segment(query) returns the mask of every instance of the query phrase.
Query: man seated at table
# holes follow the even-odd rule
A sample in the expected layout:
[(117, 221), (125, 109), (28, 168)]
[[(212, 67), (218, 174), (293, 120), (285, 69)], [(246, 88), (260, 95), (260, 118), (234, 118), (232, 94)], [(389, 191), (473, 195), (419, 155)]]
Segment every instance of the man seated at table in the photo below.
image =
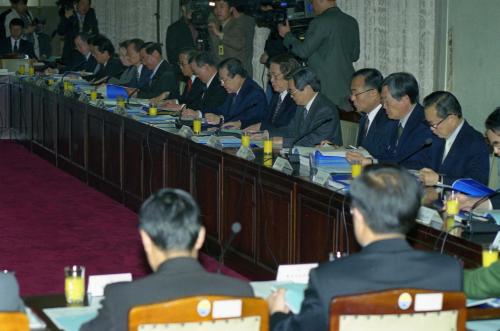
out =
[(222, 106), (228, 95), (224, 87), (221, 85), (216, 63), (212, 56), (209, 52), (200, 52), (193, 56), (190, 62), (191, 67), (194, 73), (204, 85), (204, 91), (199, 101), (199, 105), (189, 107), (183, 111), (183, 117), (200, 118), (207, 112)]
[(19, 286), (14, 274), (10, 272), (0, 272), (0, 312), (9, 311), (23, 311), (24, 313), (25, 307), (23, 302), (20, 297), (19, 290)]
[(397, 121), (389, 119), (385, 110), (381, 103), (381, 94), (383, 78), (382, 74), (376, 69), (370, 68), (365, 68), (357, 71), (353, 74), (351, 81), (351, 94), (350, 99), (356, 109), (357, 112), (361, 114), (358, 131), (356, 146), (364, 148), (375, 158), (379, 158), (384, 154), (386, 147), (390, 144), (391, 134), (397, 125)]
[(32, 43), (26, 40), (22, 39), (23, 29), (25, 25), (23, 21), (19, 18), (14, 18), (9, 22), (10, 36), (0, 40), (0, 55), (10, 54), (27, 55), (31, 58), (36, 58), (34, 51), (34, 47)]
[(101, 36), (92, 41), (94, 42), (93, 55), (99, 65), (99, 69), (96, 74), (93, 75), (86, 78), (93, 84), (98, 84), (107, 82), (110, 78), (115, 77), (119, 77), (124, 70), (125, 69), (119, 59), (115, 57), (115, 49), (111, 41), (107, 37)]
[(410, 173), (400, 167), (375, 165), (367, 167), (363, 173), (353, 181), (350, 187), (351, 209), (355, 238), (362, 248), (361, 252), (330, 262), (326, 262), (310, 272), (309, 282), (301, 308), (300, 313), (296, 315), (290, 314), (285, 303), (285, 291), (281, 289), (270, 296), (268, 300), (271, 316), (270, 320), (271, 330), (307, 330), (324, 331), (328, 330), (330, 304), (332, 299), (339, 296), (400, 288), (412, 288), (442, 291), (462, 291), (462, 269), (460, 264), (455, 258), (437, 253), (413, 249), (405, 239), (406, 234), (415, 224), (422, 196), (421, 186)]
[(478, 132), (463, 118), (460, 104), (454, 95), (445, 91), (436, 91), (424, 98), (423, 104), (425, 111), (425, 118), (433, 133), (441, 139), (431, 146), (431, 168), (424, 168), (420, 170), (420, 178), (425, 185), (432, 186), (438, 184), (450, 185), (459, 178), (471, 178), (487, 185), (489, 176), (489, 151), (482, 134)]
[(75, 56), (73, 61), (69, 65), (65, 67), (65, 71), (82, 71), (90, 73), (96, 73), (95, 68), (96, 70), (97, 62), (95, 58), (91, 53), (90, 48), (88, 41), (89, 37), (86, 33), (81, 33), (76, 36), (74, 40), (75, 46), (81, 56)]
[(169, 94), (164, 96), (173, 99), (178, 98), (179, 93), (178, 82), (175, 71), (172, 67), (163, 57), (161, 44), (150, 42), (143, 44), (140, 53), (142, 62), (152, 73), (146, 86), (136, 91), (130, 88), (129, 92), (132, 92), (132, 96), (137, 96), (138, 98), (151, 99), (159, 96), (166, 91)]
[(297, 105), (294, 117), (287, 126), (279, 128), (270, 129), (267, 133), (273, 140), (273, 146), (282, 147), (291, 147), (295, 145), (304, 146), (315, 146), (325, 140), (329, 141), (336, 145), (342, 145), (341, 126), (337, 107), (325, 96), (320, 91), (321, 85), (317, 76), (309, 67), (300, 67), (291, 73), (290, 87), (289, 92), (292, 98)]
[(254, 81), (249, 76), (241, 61), (235, 58), (228, 58), (219, 64), (218, 69), (220, 82), (229, 95), (221, 106), (211, 109), (206, 110), (205, 118), (209, 124), (218, 125), (223, 121), (225, 127), (236, 129), (243, 129), (264, 119), (267, 105), (267, 101), (264, 90)]
[(430, 147), (434, 141), (439, 140), (432, 133), (424, 121), (424, 111), (422, 107), (418, 102), (419, 96), (419, 89), (418, 84), (414, 76), (409, 73), (401, 72), (391, 74), (385, 78), (382, 84), (382, 103), (390, 119), (399, 121), (390, 134), (391, 138), (389, 144), (379, 158), (367, 158), (357, 152), (348, 152), (346, 156), (349, 161), (359, 161), (364, 165), (366, 165), (378, 162), (399, 164), (410, 169), (420, 169), (431, 166)]
[(104, 300), (96, 318), (83, 325), (80, 330), (99, 331), (128, 330), (128, 312), (134, 306), (172, 300), (186, 296), (205, 295), (252, 296), (254, 292), (248, 283), (229, 277), (205, 271), (197, 260), (198, 252), (203, 245), (205, 238), (205, 229), (201, 224), (198, 206), (190, 195), (182, 190), (174, 189), (162, 189), (156, 193), (143, 203), (139, 213), (139, 230), (145, 252), (149, 263), (154, 273), (146, 277), (132, 282), (112, 284), (105, 288)]
[(272, 86), (274, 92), (269, 104), (266, 118), (261, 122), (253, 125), (245, 129), (249, 132), (263, 130), (268, 130), (287, 126), (291, 121), (294, 118), (297, 106), (288, 91), (290, 87), (290, 74), (301, 66), (300, 65), (297, 60), (288, 54), (282, 54), (271, 58), (269, 69), (269, 80)]

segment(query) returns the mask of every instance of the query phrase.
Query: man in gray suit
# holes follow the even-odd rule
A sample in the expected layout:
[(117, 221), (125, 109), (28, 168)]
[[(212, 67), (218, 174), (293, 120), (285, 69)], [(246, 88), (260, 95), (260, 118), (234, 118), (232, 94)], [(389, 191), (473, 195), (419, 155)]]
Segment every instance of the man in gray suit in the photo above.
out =
[(238, 59), (243, 63), (246, 70), (250, 77), (252, 77), (253, 69), (252, 65), (254, 32), (255, 28), (255, 20), (243, 13), (244, 2), (239, 0), (215, 0), (214, 14), (218, 22), (210, 22), (209, 25), (212, 52), (218, 63), (225, 59), (233, 57)]
[(15, 273), (9, 272), (0, 272), (0, 311), (24, 311), (25, 309), (24, 304), (19, 294), (19, 286), (14, 274)]
[(322, 86), (321, 92), (342, 109), (346, 109), (350, 92), (350, 82), (354, 69), (352, 63), (358, 60), (360, 51), (359, 30), (357, 21), (352, 17), (342, 12), (336, 5), (336, 0), (311, 0), (314, 12), (318, 16), (311, 21), (303, 41), (298, 40), (291, 32), (288, 23), (278, 26), (279, 33), (284, 39), (284, 45), (289, 48), (293, 54), (307, 61), (308, 65), (318, 73)]
[(198, 251), (202, 247), (205, 237), (205, 230), (199, 219), (199, 209), (195, 202), (189, 194), (181, 190), (175, 189), (162, 189), (156, 193), (143, 203), (139, 213), (139, 230), (145, 252), (150, 266), (155, 272), (147, 277), (128, 283), (119, 283), (110, 285), (105, 288), (103, 301), (97, 317), (81, 327), (80, 331), (107, 331), (128, 330), (128, 312), (134, 306), (177, 299), (182, 297), (204, 295), (253, 296), (253, 291), (248, 283), (232, 278), (206, 272), (197, 260)]
[(273, 146), (291, 147), (295, 145), (311, 147), (321, 143), (324, 140), (328, 140), (337, 145), (342, 145), (341, 126), (338, 111), (335, 105), (326, 97), (320, 91), (321, 85), (316, 75), (310, 68), (304, 67), (300, 67), (291, 73), (290, 87), (289, 92), (297, 107), (294, 117), (286, 127), (271, 129), (268, 133), (273, 139)]

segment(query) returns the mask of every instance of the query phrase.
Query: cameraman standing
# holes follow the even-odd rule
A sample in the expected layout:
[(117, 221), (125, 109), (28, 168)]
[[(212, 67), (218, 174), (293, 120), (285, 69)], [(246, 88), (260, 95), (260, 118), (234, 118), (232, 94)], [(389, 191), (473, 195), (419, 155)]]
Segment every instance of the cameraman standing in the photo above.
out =
[(192, 5), (191, 0), (180, 0), (181, 16), (179, 20), (173, 23), (167, 28), (165, 45), (167, 53), (167, 59), (172, 65), (178, 62), (180, 51), (186, 49), (192, 49), (196, 47), (196, 41), (198, 38), (198, 32), (191, 22), (192, 16)]
[(291, 32), (288, 22), (278, 25), (279, 34), (284, 38), (284, 44), (295, 55), (307, 61), (308, 66), (316, 72), (321, 82), (321, 92), (342, 109), (347, 104), (350, 91), (350, 80), (354, 70), (352, 63), (358, 60), (360, 51), (359, 30), (357, 20), (343, 12), (336, 6), (336, 0), (310, 0), (316, 17), (311, 21), (303, 41), (298, 40)]

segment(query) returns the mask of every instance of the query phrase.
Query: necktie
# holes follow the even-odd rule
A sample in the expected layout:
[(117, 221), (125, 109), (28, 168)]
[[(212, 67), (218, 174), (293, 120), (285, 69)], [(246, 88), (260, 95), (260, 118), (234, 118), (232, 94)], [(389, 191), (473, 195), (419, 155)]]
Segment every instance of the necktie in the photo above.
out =
[(370, 119), (366, 115), (363, 134), (363, 138), (365, 138), (367, 136), (369, 128), (370, 123)]
[(303, 112), (303, 120), (305, 121), (307, 117), (308, 113), (308, 111), (306, 107), (304, 107), (303, 110), (304, 114)]
[(18, 53), (19, 51), (19, 47), (18, 45), (19, 41), (17, 40), (15, 40), (15, 42), (13, 50), (14, 53)]
[(280, 111), (280, 108), (283, 102), (283, 100), (279, 95), (278, 97), (278, 101), (274, 110), (273, 115), (271, 121), (272, 125), (273, 123), (274, 125), (277, 118)]
[(397, 136), (397, 140), (396, 145), (400, 144), (399, 143), (400, 138), (403, 132), (403, 127), (400, 121), (398, 125)]
[(187, 84), (186, 88), (188, 93), (191, 92), (193, 83), (191, 79), (189, 79), (187, 80)]

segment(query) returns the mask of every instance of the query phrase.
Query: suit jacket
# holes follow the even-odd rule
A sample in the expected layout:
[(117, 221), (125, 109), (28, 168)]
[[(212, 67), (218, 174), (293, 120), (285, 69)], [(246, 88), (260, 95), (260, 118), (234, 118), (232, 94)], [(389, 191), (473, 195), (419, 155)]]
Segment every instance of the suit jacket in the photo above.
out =
[(79, 56), (77, 56), (73, 58), (73, 62), (68, 65), (64, 70), (65, 71), (83, 71), (93, 73), (95, 70), (97, 65), (97, 61), (93, 55), (90, 55), (88, 59), (86, 59), (83, 55), (79, 53)]
[[(64, 15), (60, 16), (60, 21), (57, 28), (57, 33), (64, 37), (64, 43), (62, 55), (62, 59), (63, 63), (67, 64), (72, 62), (75, 56), (74, 47), (75, 49), (74, 39), (80, 32), (79, 21), (76, 13), (68, 18), (67, 19)], [(85, 16), (83, 23), (82, 32), (83, 32), (89, 35), (95, 35), (99, 34), (98, 22), (96, 16), (94, 9), (90, 7), (90, 9)]]
[(169, 99), (173, 99), (178, 98), (179, 94), (179, 87), (177, 79), (175, 72), (172, 67), (168, 62), (164, 60), (160, 65), (160, 66), (153, 77), (151, 77), (149, 82), (144, 88), (140, 89), (138, 93), (138, 97), (141, 98), (150, 99), (158, 96), (164, 92), (168, 91), (170, 92)]
[(214, 77), (207, 89), (205, 85), (205, 90), (202, 95), (199, 108), (192, 108), (195, 110), (200, 110), (203, 114), (208, 113), (213, 113), (215, 109), (223, 105), (224, 102), (228, 96), (227, 92), (220, 83), (218, 72)]
[(337, 108), (324, 94), (318, 93), (309, 110), (305, 119), (304, 118), (305, 107), (298, 106), (294, 116), (290, 123), (286, 127), (272, 130), (270, 130), (270, 136), (283, 136), (283, 147), (291, 147), (295, 145), (311, 147), (320, 143), (324, 140), (329, 140), (337, 145), (342, 145), (341, 125)]
[[(269, 130), (277, 128), (286, 127), (291, 121), (295, 115), (296, 110), (297, 106), (288, 92), (285, 97), (279, 108), (280, 109), (276, 109), (278, 103), (279, 97), (279, 93), (274, 93), (271, 99), (267, 112), (267, 116), (261, 124), (261, 130)], [(276, 116), (273, 115), (277, 112)]]
[(176, 63), (178, 60), (178, 56), (181, 50), (185, 49), (196, 48), (195, 40), (193, 40), (193, 36), (189, 27), (184, 18), (180, 18), (179, 20), (168, 26), (166, 34), (165, 42), (167, 54), (167, 58), (170, 63)]
[(368, 117), (365, 113), (360, 119), (357, 140), (357, 146), (360, 146), (367, 150), (374, 158), (379, 159), (384, 153), (392, 138), (391, 134), (397, 128), (398, 122), (388, 118), (385, 110), (382, 106), (370, 125), (367, 135), (364, 137), (364, 128)]
[(44, 33), (38, 33), (34, 34), (34, 36), (38, 41), (38, 54), (35, 53), (36, 57), (40, 59), (45, 58), (47, 59), (51, 57), (52, 53), (52, 49), (51, 40), (50, 36)]
[[(31, 58), (36, 58), (34, 51), (33, 44), (27, 40), (21, 39), (19, 41), (19, 49), (18, 54), (23, 54), (27, 55)], [(0, 40), (0, 55), (9, 54), (14, 53), (10, 37), (8, 37)]]
[(284, 38), (284, 45), (290, 49), (293, 54), (307, 61), (308, 66), (312, 68), (319, 77), (321, 84), (321, 92), (337, 105), (342, 105), (347, 99), (350, 93), (350, 85), (351, 77), (354, 71), (352, 63), (358, 60), (360, 51), (359, 30), (357, 21), (352, 17), (344, 13), (337, 7), (334, 7), (327, 10), (315, 18), (311, 21), (305, 35), (304, 41), (300, 41), (291, 33), (287, 33)]
[(488, 268), (483, 267), (471, 270), (464, 270), (464, 292), (469, 299), (483, 299), (500, 296), (500, 262), (496, 262), (487, 267)]
[[(230, 57), (234, 57), (238, 59), (242, 62), (250, 77), (252, 77), (253, 71), (252, 63), (253, 53), (253, 42), (255, 26), (255, 22), (253, 18), (243, 14), (237, 18), (231, 18), (225, 26), (222, 31), (224, 35), (222, 40), (212, 34), (210, 35), (211, 39), (211, 49), (215, 59), (219, 62)], [(223, 54), (218, 53), (221, 46), (223, 50)]]
[(105, 298), (96, 318), (81, 327), (80, 331), (99, 331), (128, 330), (128, 312), (134, 306), (171, 300), (183, 297), (198, 295), (222, 295), (248, 297), (253, 295), (253, 291), (249, 284), (240, 280), (217, 274), (206, 272), (194, 258), (175, 258), (162, 264), (155, 273), (141, 279), (127, 283), (119, 283), (106, 286), (104, 294)]
[(125, 67), (124, 67), (119, 59), (114, 57), (111, 57), (106, 64), (106, 65), (101, 64), (99, 71), (95, 74), (87, 77), (88, 80), (91, 80), (100, 79), (104, 77), (112, 78), (115, 77), (120, 77), (121, 73), (124, 71)]
[(288, 315), (281, 313), (272, 314), (270, 322), (272, 330), (307, 330), (324, 331), (328, 330), (329, 307), (332, 299), (339, 296), (350, 295), (399, 288), (412, 288), (445, 291), (462, 291), (462, 269), (458, 261), (452, 257), (414, 249), (403, 239), (390, 239), (375, 242), (363, 248), (361, 252), (352, 255), (332, 262), (327, 262), (312, 270), (310, 276), (308, 287), (305, 292), (305, 296), (299, 315)]
[(206, 87), (204, 83), (198, 78), (195, 78), (192, 84), (192, 88), (189, 92), (187, 88), (187, 83), (182, 94), (179, 99), (180, 104), (186, 104), (187, 108), (194, 109), (200, 109), (202, 97), (203, 93), (205, 93)]
[(438, 173), (444, 174), (444, 184), (450, 185), (456, 180), (460, 178), (472, 178), (486, 185), (488, 184), (489, 174), (489, 149), (482, 134), (478, 132), (464, 120), (463, 125), (443, 162), (442, 159), (445, 147), (445, 140), (442, 139), (431, 146), (432, 165), (432, 169)]
[(108, 81), (109, 84), (112, 84), (125, 86), (136, 77), (137, 73), (137, 68), (134, 66), (127, 66), (129, 67), (124, 67), (124, 69), (120, 75), (121, 76), (115, 77), (111, 77)]
[(424, 120), (424, 110), (420, 104), (416, 104), (404, 128), (401, 136), (398, 141), (398, 121), (391, 134), (390, 143), (380, 157), (379, 161), (386, 163), (396, 163), (410, 169), (420, 169), (426, 167), (431, 167), (431, 159), (430, 146), (423, 148), (427, 139), (431, 138), (432, 144), (439, 143), (440, 138), (433, 135), (429, 127)]
[(19, 286), (14, 274), (10, 273), (0, 273), (0, 311), (24, 311), (25, 309), (23, 301), (20, 297), (19, 290)]
[[(139, 79), (137, 79), (137, 75), (135, 74), (132, 78), (125, 86), (133, 88), (137, 88), (139, 89), (147, 87), (149, 83), (152, 72), (152, 71), (145, 66), (143, 65)], [(136, 67), (135, 72), (136, 73), (137, 72), (137, 68)]]
[(261, 122), (266, 115), (267, 101), (265, 93), (261, 87), (254, 81), (247, 76), (238, 94), (229, 94), (222, 105), (214, 109), (213, 113), (224, 116), (224, 122), (241, 121), (241, 128), (243, 129), (253, 124)]

